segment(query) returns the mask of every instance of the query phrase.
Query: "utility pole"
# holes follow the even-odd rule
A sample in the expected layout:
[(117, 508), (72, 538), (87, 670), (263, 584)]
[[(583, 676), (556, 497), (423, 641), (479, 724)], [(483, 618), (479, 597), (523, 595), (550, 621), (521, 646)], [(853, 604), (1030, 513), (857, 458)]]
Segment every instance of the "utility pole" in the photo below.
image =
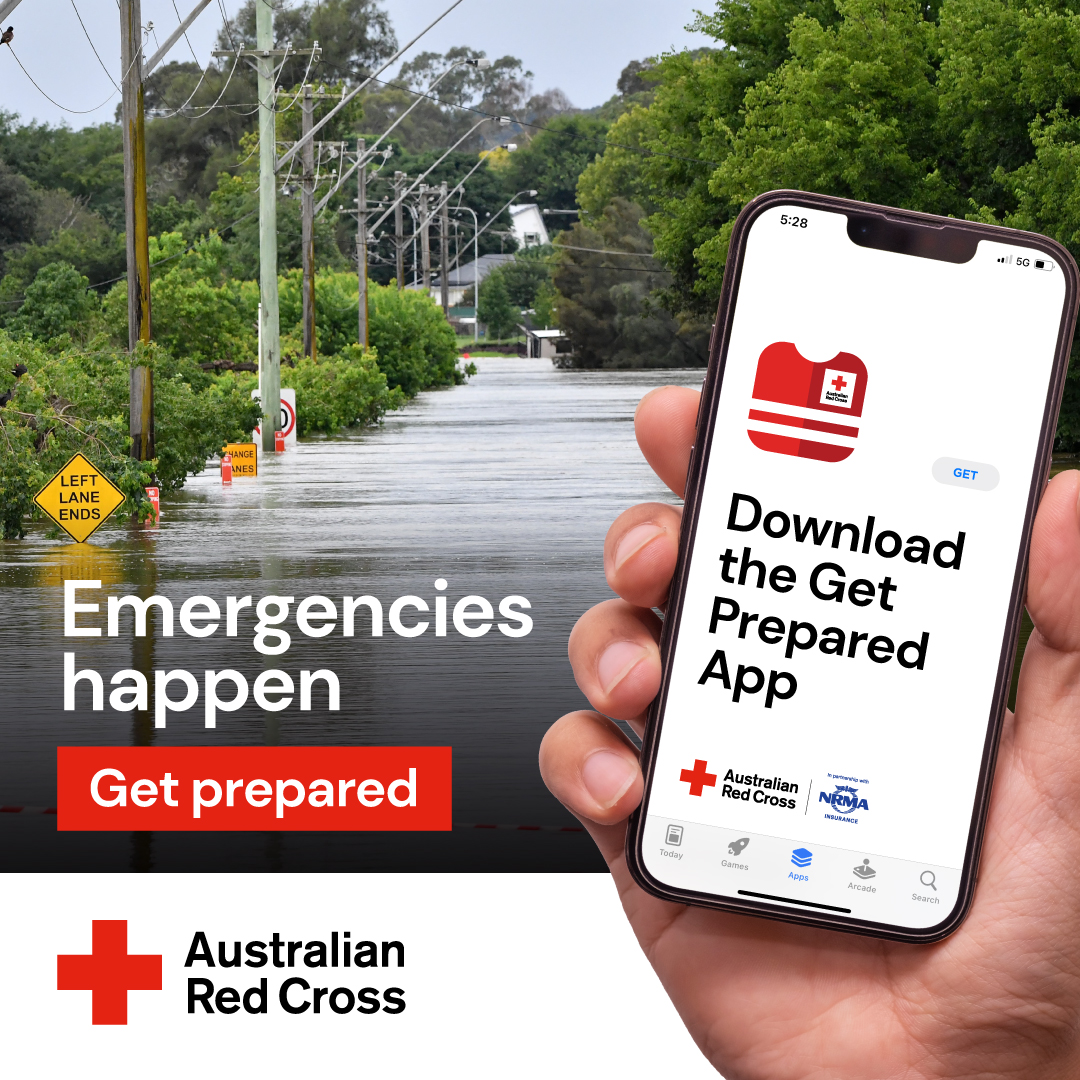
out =
[[(302, 219), (303, 296), (303, 348), (306, 355), (316, 360), (314, 233), (314, 141), (309, 139), (304, 145), (302, 157), (303, 172), (301, 201)], [(305, 137), (310, 132), (313, 120), (313, 97), (311, 85), (305, 85), (303, 89), (302, 106), (302, 133)]]
[(405, 244), (403, 222), (403, 207), (400, 196), (404, 188), (406, 174), (401, 171), (395, 171), (393, 190), (396, 204), (395, 209), (395, 242), (397, 287), (400, 292), (404, 286), (404, 250)]
[[(128, 299), (129, 348), (133, 353), (140, 343), (148, 344), (151, 336), (150, 305), (150, 282), (145, 155), (141, 5), (140, 0), (120, 0), (122, 99)], [(131, 367), (129, 382), (129, 432), (132, 438), (131, 456), (139, 460), (150, 460), (155, 456), (152, 369), (138, 365)]]
[(358, 343), (365, 348), (369, 345), (367, 273), (367, 198), (366, 193), (367, 165), (364, 159), (367, 142), (363, 139), (357, 139), (357, 160), (362, 163), (358, 167), (357, 231), (358, 301)]
[(430, 241), (427, 195), (429, 190), (427, 185), (419, 185), (419, 215), (421, 238), (421, 275), (422, 287), (425, 295), (430, 295), (431, 279), (431, 264)]
[(449, 251), (449, 224), (447, 183), (443, 182), (440, 186), (439, 192), (440, 204), (440, 292), (441, 304), (445, 317), (449, 318), (449, 266), (450, 262)]
[(255, 2), (257, 47), (256, 52), (258, 79), (260, 168), (259, 205), (261, 329), (259, 365), (259, 382), (263, 415), (261, 430), (263, 451), (273, 453), (275, 449), (275, 432), (280, 428), (280, 352), (277, 266), (275, 65), (273, 51), (273, 10), (266, 0)]

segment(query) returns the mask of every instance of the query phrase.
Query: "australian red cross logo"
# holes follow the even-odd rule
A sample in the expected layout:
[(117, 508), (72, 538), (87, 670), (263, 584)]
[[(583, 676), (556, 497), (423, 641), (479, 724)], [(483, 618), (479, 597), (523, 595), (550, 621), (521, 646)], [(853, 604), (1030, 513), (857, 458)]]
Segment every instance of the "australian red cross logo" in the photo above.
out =
[(129, 990), (160, 990), (162, 986), (162, 955), (130, 955), (127, 950), (127, 920), (92, 920), (92, 953), (88, 955), (57, 955), (57, 990), (90, 990), (92, 994), (92, 1025), (127, 1025), (127, 995)]
[(791, 342), (777, 342), (766, 347), (759, 358), (749, 416), (748, 435), (755, 446), (766, 451), (831, 462), (841, 461), (852, 453), (859, 430), (857, 419), (861, 417), (867, 378), (865, 364), (854, 354), (842, 352), (826, 363), (814, 363), (804, 358)]
[(689, 783), (689, 795), (701, 797), (705, 787), (716, 787), (717, 775), (707, 771), (707, 761), (695, 758), (694, 769), (682, 769), (680, 773), (680, 781)]

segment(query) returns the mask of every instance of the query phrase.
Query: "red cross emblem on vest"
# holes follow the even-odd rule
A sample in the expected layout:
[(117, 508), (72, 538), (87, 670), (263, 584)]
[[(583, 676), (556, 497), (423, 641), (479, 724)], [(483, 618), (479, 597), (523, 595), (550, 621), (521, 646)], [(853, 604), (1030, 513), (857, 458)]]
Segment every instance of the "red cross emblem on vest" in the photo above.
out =
[(90, 990), (92, 994), (92, 1025), (127, 1025), (127, 995), (129, 990), (160, 990), (162, 986), (162, 955), (129, 955), (127, 949), (127, 920), (92, 920), (92, 953), (88, 955), (57, 955), (57, 989), (62, 990)]

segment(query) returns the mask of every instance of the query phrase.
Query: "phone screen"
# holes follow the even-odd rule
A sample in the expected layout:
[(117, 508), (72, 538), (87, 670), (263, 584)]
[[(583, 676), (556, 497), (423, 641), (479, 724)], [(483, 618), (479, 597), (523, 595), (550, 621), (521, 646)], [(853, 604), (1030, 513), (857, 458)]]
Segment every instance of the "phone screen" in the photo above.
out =
[(1024, 529), (1066, 295), (1065, 271), (1041, 251), (983, 239), (968, 262), (957, 263), (859, 246), (848, 235), (848, 215), (790, 204), (760, 212), (748, 234), (691, 547), (640, 839), (641, 864), (656, 881), (674, 889), (900, 928), (931, 928), (945, 920), (958, 902)]

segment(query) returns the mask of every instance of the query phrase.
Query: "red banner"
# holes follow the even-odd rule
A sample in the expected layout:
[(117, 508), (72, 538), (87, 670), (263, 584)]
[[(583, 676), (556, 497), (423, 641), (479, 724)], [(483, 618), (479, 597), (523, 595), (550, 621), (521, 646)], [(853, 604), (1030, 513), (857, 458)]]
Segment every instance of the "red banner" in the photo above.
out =
[(58, 747), (57, 828), (62, 831), (324, 831), (390, 830), (443, 831), (452, 827), (452, 749), (448, 747), (231, 747)]

